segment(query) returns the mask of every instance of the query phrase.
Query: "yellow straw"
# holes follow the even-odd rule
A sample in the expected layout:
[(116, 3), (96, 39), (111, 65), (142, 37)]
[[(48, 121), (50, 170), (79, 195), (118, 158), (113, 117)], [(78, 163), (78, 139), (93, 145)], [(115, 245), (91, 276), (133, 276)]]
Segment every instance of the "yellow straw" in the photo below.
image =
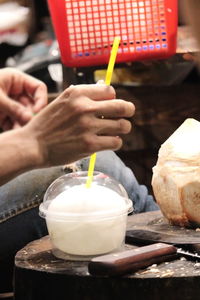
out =
[(113, 47), (112, 48), (110, 57), (108, 66), (106, 74), (105, 83), (106, 85), (110, 85), (112, 77), (114, 67), (117, 54), (120, 41), (120, 37), (115, 37), (113, 44)]
[[(108, 66), (106, 74), (105, 83), (106, 85), (110, 85), (112, 77), (114, 67), (117, 54), (120, 41), (120, 37), (115, 37), (112, 48), (111, 52)], [(96, 153), (95, 153), (91, 155), (89, 164), (87, 181), (86, 183), (86, 187), (90, 189), (91, 185), (93, 179), (93, 175), (96, 159)]]
[(87, 181), (86, 184), (86, 188), (90, 188), (91, 186), (91, 184), (93, 179), (93, 175), (96, 159), (96, 153), (93, 153), (90, 158), (88, 173)]

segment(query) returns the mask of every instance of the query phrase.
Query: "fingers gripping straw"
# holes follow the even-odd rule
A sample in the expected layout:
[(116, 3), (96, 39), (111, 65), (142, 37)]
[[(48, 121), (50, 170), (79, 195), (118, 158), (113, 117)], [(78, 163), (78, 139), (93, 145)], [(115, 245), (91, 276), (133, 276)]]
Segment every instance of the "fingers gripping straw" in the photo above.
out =
[[(120, 37), (115, 37), (112, 48), (111, 53), (107, 70), (106, 74), (105, 83), (106, 85), (110, 85), (112, 77), (114, 67), (118, 50), (119, 45), (120, 41)], [(88, 171), (88, 175), (86, 185), (87, 188), (90, 188), (92, 183), (93, 178), (93, 174), (96, 160), (96, 153), (95, 153), (91, 155), (89, 165)]]

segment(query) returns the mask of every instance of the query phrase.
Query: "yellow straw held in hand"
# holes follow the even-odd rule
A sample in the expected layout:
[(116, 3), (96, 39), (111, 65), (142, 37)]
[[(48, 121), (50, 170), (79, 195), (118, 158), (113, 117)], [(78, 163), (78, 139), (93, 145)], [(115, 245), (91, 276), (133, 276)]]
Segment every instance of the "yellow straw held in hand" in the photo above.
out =
[[(118, 50), (119, 45), (120, 41), (120, 37), (116, 37), (114, 40), (111, 52), (108, 66), (106, 74), (105, 83), (106, 85), (110, 85), (112, 77), (114, 67)], [(93, 179), (93, 175), (96, 159), (96, 153), (95, 153), (91, 155), (89, 164), (87, 181), (86, 183), (86, 187), (90, 189), (91, 185)]]

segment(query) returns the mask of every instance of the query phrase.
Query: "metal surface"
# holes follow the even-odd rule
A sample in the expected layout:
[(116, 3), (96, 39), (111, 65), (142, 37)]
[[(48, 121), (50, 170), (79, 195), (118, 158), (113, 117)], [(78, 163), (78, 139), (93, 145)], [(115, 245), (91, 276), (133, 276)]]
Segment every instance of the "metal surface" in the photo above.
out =
[(172, 225), (165, 219), (160, 211), (154, 211), (156, 212), (151, 212), (135, 215), (129, 216), (126, 235), (126, 241), (129, 243), (137, 243), (146, 244), (158, 242), (162, 242), (170, 244), (181, 245), (191, 245), (200, 243), (200, 231), (197, 229), (190, 229)]

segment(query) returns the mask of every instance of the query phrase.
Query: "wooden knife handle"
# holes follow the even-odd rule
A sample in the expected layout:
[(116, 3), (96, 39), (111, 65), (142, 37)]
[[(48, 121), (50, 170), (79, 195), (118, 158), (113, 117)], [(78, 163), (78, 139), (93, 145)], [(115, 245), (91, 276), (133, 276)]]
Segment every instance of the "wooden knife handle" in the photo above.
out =
[(132, 272), (136, 272), (138, 270), (149, 266), (155, 263), (159, 263), (165, 261), (171, 260), (176, 258), (177, 250), (175, 246), (161, 243), (154, 244), (142, 247), (117, 253), (110, 254), (96, 257), (91, 260), (88, 265), (88, 269), (91, 275), (96, 275), (105, 276), (107, 275), (112, 276), (121, 275)]

